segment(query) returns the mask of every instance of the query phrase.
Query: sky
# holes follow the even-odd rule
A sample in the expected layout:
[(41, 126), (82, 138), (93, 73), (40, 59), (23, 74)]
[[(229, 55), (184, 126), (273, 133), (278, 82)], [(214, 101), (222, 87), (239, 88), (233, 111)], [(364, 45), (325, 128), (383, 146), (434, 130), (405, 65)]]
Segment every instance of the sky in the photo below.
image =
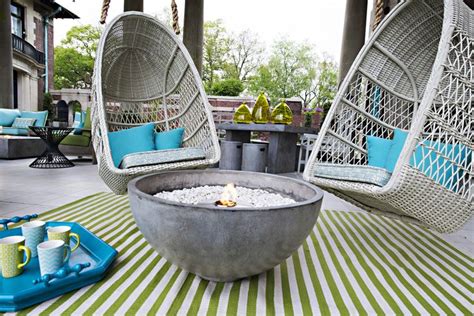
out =
[[(345, 6), (346, 0), (204, 0), (204, 17), (205, 21), (221, 19), (228, 30), (235, 33), (250, 30), (258, 35), (266, 47), (269, 47), (274, 40), (284, 37), (300, 42), (312, 44), (318, 53), (331, 55), (335, 60), (339, 61)], [(55, 19), (54, 40), (56, 46), (65, 36), (67, 31), (74, 25), (88, 24), (99, 25), (99, 22), (102, 0), (55, 0), (60, 4), (79, 16), (78, 20), (69, 20)], [(169, 7), (172, 0), (144, 0), (144, 12), (153, 15), (162, 16)], [(123, 11), (123, 0), (111, 0), (107, 21), (111, 20)], [(184, 15), (184, 0), (177, 0), (181, 27)], [(369, 13), (371, 9), (371, 1), (369, 1)]]

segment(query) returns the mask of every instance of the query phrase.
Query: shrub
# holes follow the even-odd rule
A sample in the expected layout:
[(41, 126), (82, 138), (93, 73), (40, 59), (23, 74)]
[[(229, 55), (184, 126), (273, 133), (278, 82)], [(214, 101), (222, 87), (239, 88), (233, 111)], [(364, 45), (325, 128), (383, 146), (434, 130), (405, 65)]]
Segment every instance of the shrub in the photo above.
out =
[(232, 78), (228, 79), (225, 79), (217, 82), (212, 85), (211, 90), (211, 94), (215, 95), (224, 96), (239, 96), (240, 94), (244, 89), (242, 82), (238, 79)]

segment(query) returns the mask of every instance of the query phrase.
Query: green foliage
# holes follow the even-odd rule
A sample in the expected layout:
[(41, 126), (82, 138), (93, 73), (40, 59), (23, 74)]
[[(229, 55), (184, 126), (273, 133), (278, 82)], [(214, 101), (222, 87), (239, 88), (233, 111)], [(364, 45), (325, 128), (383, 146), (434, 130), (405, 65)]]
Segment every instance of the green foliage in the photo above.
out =
[(81, 112), (82, 109), (81, 104), (79, 101), (71, 101), (69, 105), (72, 105), (72, 111), (73, 113), (77, 112)]
[(331, 106), (336, 94), (338, 89), (337, 70), (337, 66), (335, 62), (327, 57), (318, 63), (317, 72), (317, 77), (315, 81), (315, 85), (313, 91), (314, 96), (311, 104), (311, 108), (314, 109), (319, 108), (323, 109), (322, 118), (321, 122), (323, 122), (325, 117)]
[(54, 76), (55, 88), (59, 89), (64, 88), (90, 88), (94, 64), (95, 55), (102, 29), (91, 25), (73, 26), (67, 33), (65, 38), (59, 46), (55, 47), (54, 55), (55, 61), (55, 72)]
[[(202, 78), (207, 92), (212, 93), (216, 82), (231, 79), (238, 79), (242, 84), (245, 83), (249, 76), (253, 74), (260, 64), (263, 57), (263, 47), (257, 35), (247, 30), (237, 34), (227, 32), (221, 20), (206, 22), (204, 26), (203, 72)], [(239, 93), (243, 91), (243, 86)]]
[(302, 95), (302, 92), (310, 90), (316, 75), (316, 59), (311, 46), (294, 42), (287, 39), (281, 39), (274, 43), (271, 55), (268, 64), (258, 67), (257, 75), (252, 78), (249, 86), (249, 90), (254, 93), (263, 90), (267, 91), (272, 101), (276, 102), (279, 98), (289, 98)]
[(240, 94), (244, 89), (244, 87), (242, 83), (239, 79), (233, 78), (228, 78), (230, 79), (225, 79), (215, 82), (214, 83), (211, 88), (211, 94), (221, 96), (239, 96)]
[(54, 118), (54, 108), (52, 95), (48, 92), (45, 92), (43, 96), (43, 110), (47, 110), (48, 112), (48, 119), (51, 120)]
[(225, 65), (228, 51), (229, 51), (229, 41), (227, 33), (223, 25), (221, 20), (217, 20), (204, 23), (204, 38), (203, 61), (203, 72), (202, 76), (207, 91), (210, 92), (214, 83), (219, 77), (219, 72), (221, 72)]

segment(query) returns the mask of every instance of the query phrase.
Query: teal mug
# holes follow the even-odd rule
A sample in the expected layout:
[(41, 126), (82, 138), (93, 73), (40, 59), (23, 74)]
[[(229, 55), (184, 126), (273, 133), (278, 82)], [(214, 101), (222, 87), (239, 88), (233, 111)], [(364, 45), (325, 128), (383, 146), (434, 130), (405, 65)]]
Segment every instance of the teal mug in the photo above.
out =
[(31, 251), (31, 256), (36, 258), (37, 254), (37, 245), (43, 242), (46, 234), (46, 222), (37, 220), (39, 221), (33, 221), (25, 223), (21, 226), (22, 234), (26, 238), (25, 244)]
[(50, 240), (40, 243), (37, 247), (38, 255), (39, 259), (40, 271), (41, 276), (48, 274), (52, 274), (58, 271), (69, 259), (71, 254), (71, 250), (70, 246), (65, 244), (64, 241), (58, 240)]

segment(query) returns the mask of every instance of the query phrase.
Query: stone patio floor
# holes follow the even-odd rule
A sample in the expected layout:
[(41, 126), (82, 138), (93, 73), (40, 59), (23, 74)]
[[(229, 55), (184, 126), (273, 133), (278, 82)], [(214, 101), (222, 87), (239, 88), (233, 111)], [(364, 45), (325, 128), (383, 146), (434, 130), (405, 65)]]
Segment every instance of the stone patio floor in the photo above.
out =
[[(0, 160), (0, 218), (43, 212), (98, 192), (106, 192), (110, 191), (98, 176), (96, 165), (92, 165), (89, 160), (74, 160), (76, 167), (63, 169), (34, 169), (27, 167), (34, 159), (21, 159), (19, 160)], [(452, 234), (442, 234), (442, 238), (474, 257), (474, 216), (461, 230)], [(326, 192), (323, 202), (323, 209), (351, 211), (360, 211), (359, 208), (340, 199)], [(302, 177), (299, 173), (286, 174), (291, 177)]]

